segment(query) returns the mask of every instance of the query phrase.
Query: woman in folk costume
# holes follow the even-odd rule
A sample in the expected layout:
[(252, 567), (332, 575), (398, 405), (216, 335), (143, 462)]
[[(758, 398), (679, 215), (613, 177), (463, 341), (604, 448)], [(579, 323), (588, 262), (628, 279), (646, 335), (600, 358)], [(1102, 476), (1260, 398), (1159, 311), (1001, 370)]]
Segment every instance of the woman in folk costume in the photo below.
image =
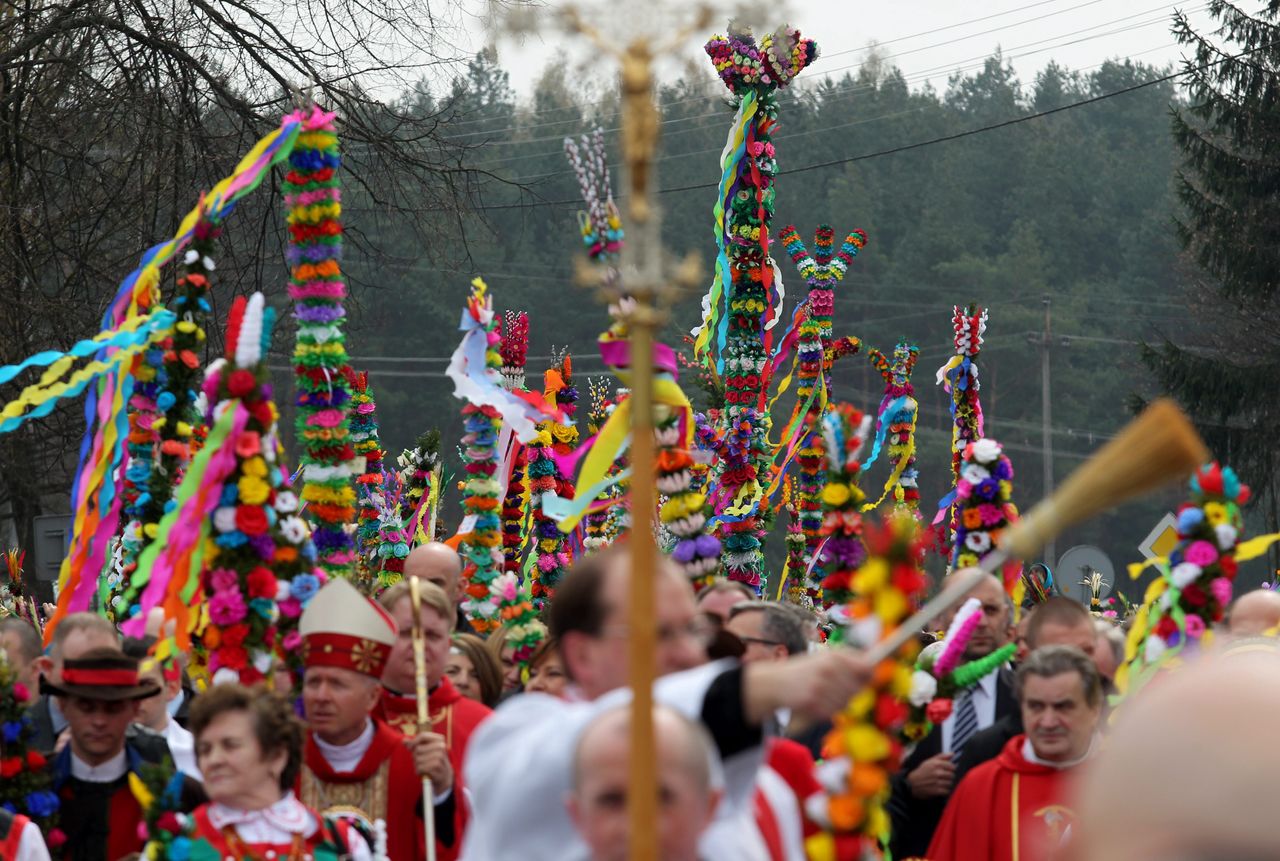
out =
[(297, 784), (300, 800), (325, 814), (349, 818), (377, 829), (385, 828), (387, 855), (395, 861), (422, 859), (426, 856), (423, 816), (423, 777), (430, 777), (438, 857), (456, 844), (454, 775), (444, 737), (427, 731), (408, 738), (374, 714), (382, 691), (380, 681), (398, 632), (394, 619), (347, 581), (336, 577), (325, 584), (304, 610), (298, 627), (303, 639), (303, 705), (307, 728), (302, 769)]
[(344, 821), (327, 819), (299, 801), (292, 788), (302, 764), (303, 727), (287, 701), (280, 695), (232, 683), (216, 685), (196, 699), (191, 710), (191, 725), (196, 741), (196, 753), (210, 801), (194, 810), (195, 838), (208, 842), (221, 858), (256, 859), (296, 859), (372, 861), (373, 856), (366, 840)]

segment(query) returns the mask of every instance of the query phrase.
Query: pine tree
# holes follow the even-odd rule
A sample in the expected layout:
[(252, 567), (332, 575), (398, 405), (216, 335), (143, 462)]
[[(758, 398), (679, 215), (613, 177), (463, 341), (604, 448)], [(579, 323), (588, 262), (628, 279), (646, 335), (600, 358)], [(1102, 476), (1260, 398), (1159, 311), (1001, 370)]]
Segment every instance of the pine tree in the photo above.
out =
[(1163, 389), (1172, 392), (1194, 414), (1211, 449), (1270, 497), (1267, 515), (1274, 524), (1276, 459), (1273, 436), (1280, 409), (1273, 382), (1280, 363), (1280, 341), (1275, 324), (1280, 318), (1280, 247), (1274, 239), (1280, 228), (1280, 77), (1280, 2), (1270, 0), (1262, 11), (1250, 16), (1231, 3), (1214, 0), (1208, 8), (1218, 25), (1213, 34), (1196, 32), (1183, 14), (1175, 17), (1174, 34), (1192, 55), (1184, 64), (1189, 104), (1173, 115), (1173, 135), (1184, 156), (1176, 187), (1182, 208), (1176, 219), (1178, 239), (1201, 273), (1191, 292), (1189, 325), (1178, 328), (1177, 341), (1143, 345), (1142, 355)]

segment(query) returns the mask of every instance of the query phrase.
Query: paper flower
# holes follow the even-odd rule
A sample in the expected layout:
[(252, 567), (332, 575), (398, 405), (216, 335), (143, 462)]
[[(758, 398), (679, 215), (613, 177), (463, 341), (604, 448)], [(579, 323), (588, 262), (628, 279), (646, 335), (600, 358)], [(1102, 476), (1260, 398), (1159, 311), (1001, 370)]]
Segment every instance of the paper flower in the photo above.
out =
[[(890, 776), (899, 768), (903, 752), (902, 733), (909, 714), (905, 701), (933, 707), (937, 684), (931, 674), (913, 669), (919, 646), (914, 637), (876, 669), (874, 681), (837, 715), (824, 744), (826, 803), (807, 805), (807, 809), (828, 832), (809, 840), (810, 857), (831, 857), (836, 835), (854, 835), (862, 852), (875, 853), (888, 830), (887, 804), (890, 792)], [(918, 523), (908, 512), (892, 511), (881, 524), (869, 523), (865, 530), (867, 557), (853, 577), (850, 601), (841, 608), (849, 622), (847, 627), (837, 628), (831, 637), (838, 641), (847, 640), (859, 648), (869, 648), (907, 619), (927, 583), (918, 565), (925, 544)]]
[(1209, 643), (1214, 625), (1222, 620), (1233, 596), (1233, 583), (1238, 567), (1236, 552), (1243, 533), (1242, 507), (1251, 495), (1231, 469), (1212, 462), (1196, 471), (1190, 483), (1191, 498), (1176, 514), (1178, 541), (1166, 560), (1155, 560), (1162, 575), (1151, 584), (1130, 628), (1127, 650), (1130, 658), (1117, 672), (1116, 683), (1122, 692), (1136, 690), (1146, 683), (1164, 662), (1179, 655), (1185, 649), (1198, 650)]

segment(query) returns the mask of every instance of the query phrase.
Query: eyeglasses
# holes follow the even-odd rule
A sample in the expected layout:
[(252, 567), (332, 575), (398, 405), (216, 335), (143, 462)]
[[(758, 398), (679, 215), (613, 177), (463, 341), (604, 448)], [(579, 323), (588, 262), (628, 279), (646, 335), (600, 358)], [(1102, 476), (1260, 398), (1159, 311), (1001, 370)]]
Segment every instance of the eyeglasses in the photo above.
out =
[[(659, 625), (656, 634), (659, 645), (669, 645), (681, 639), (690, 639), (697, 643), (700, 648), (705, 648), (715, 638), (717, 631), (715, 625), (704, 618), (698, 617), (683, 625), (676, 626), (666, 625)], [(600, 634), (601, 638), (626, 638), (629, 634), (629, 627), (623, 623), (604, 627)]]

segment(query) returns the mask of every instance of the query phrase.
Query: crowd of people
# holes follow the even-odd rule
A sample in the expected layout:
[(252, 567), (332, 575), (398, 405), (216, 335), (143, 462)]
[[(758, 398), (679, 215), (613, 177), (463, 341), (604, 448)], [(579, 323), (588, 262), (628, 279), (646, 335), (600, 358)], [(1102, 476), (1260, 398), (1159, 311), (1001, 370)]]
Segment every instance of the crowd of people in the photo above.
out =
[[(301, 618), (303, 672), (296, 704), (282, 692), (234, 684), (193, 687), (183, 656), (158, 661), (154, 637), (122, 640), (111, 622), (91, 612), (66, 616), (46, 649), (26, 619), (0, 619), (3, 650), (18, 685), (39, 693), (26, 710), (29, 743), (48, 761), (64, 841), (51, 848), (28, 819), (0, 807), (0, 859), (116, 861), (144, 852), (146, 809), (135, 784), (156, 763), (177, 769), (166, 800), (222, 858), (425, 859), (430, 830), (439, 860), (626, 859), (630, 694), (627, 684), (629, 557), (622, 546), (581, 559), (561, 583), (546, 616), (547, 636), (533, 654), (520, 659), (502, 631), (481, 639), (458, 610), (462, 562), (451, 548), (433, 542), (412, 551), (404, 574), (421, 582), (419, 615), (428, 690), (428, 721), (419, 722), (411, 595), (405, 580), (371, 601), (343, 579), (326, 583)], [(1115, 671), (1125, 658), (1120, 621), (1102, 618), (1066, 596), (1018, 609), (992, 576), (973, 592), (981, 608), (963, 657), (976, 660), (1016, 642), (1016, 657), (957, 694), (951, 713), (915, 744), (891, 782), (889, 852), (901, 859), (1169, 858), (1273, 857), (1279, 843), (1262, 812), (1271, 708), (1280, 662), (1266, 637), (1280, 625), (1280, 595), (1263, 589), (1237, 598), (1224, 629), (1225, 653), (1175, 672), (1111, 716)], [(823, 644), (819, 617), (796, 605), (763, 601), (742, 584), (722, 581), (695, 595), (686, 577), (664, 559), (652, 576), (657, 592), (655, 713), (660, 800), (655, 832), (663, 861), (800, 861), (805, 839), (821, 829), (812, 807), (823, 794), (824, 743), (834, 715), (872, 678), (873, 668), (856, 650)]]

